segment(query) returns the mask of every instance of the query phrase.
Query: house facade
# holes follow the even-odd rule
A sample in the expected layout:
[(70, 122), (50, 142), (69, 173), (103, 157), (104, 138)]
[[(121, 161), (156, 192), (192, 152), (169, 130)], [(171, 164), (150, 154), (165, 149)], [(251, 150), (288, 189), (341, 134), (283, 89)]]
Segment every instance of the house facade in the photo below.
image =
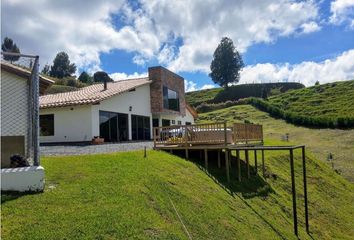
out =
[(46, 95), (40, 97), (40, 129), (41, 135), (40, 139), (41, 143), (59, 143), (90, 142), (93, 138), (98, 136), (104, 138), (105, 142), (117, 142), (135, 140), (148, 140), (152, 139), (152, 128), (155, 126), (162, 126), (192, 124), (197, 113), (189, 106), (185, 103), (184, 79), (176, 74), (162, 67), (151, 67), (148, 71), (148, 77), (135, 79), (124, 80), (113, 82), (96, 84), (71, 92)]

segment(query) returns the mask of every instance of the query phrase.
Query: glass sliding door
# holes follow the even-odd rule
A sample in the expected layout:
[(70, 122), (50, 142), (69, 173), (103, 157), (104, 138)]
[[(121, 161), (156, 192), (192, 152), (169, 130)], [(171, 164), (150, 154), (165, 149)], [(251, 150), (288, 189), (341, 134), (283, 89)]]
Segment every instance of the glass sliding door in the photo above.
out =
[(105, 112), (101, 111), (99, 113), (100, 131), (100, 137), (105, 139), (105, 141), (109, 141), (110, 137), (110, 119), (109, 112)]
[(100, 138), (104, 138), (105, 142), (110, 142), (127, 141), (128, 139), (128, 115), (119, 113), (103, 111), (99, 111), (100, 129)]
[(136, 115), (131, 115), (132, 140), (150, 140), (150, 117)]
[(119, 137), (119, 141), (125, 141), (129, 140), (129, 133), (128, 118), (128, 114), (123, 114), (119, 113), (118, 116), (118, 123)]

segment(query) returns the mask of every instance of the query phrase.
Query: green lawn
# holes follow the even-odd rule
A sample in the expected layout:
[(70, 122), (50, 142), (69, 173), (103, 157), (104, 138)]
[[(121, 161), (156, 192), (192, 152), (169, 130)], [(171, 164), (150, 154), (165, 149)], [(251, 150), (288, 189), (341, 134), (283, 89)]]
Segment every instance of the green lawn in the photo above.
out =
[(290, 133), (290, 140), (298, 144), (305, 144), (315, 155), (319, 159), (327, 163), (327, 157), (329, 153), (332, 153), (334, 157), (334, 168), (341, 171), (344, 177), (354, 183), (354, 130), (326, 129), (314, 129), (287, 124), (284, 120), (271, 118), (268, 113), (263, 112), (249, 105), (241, 105), (227, 108), (206, 113), (199, 114), (198, 121), (199, 123), (221, 121), (227, 120), (230, 124), (234, 122), (244, 122), (244, 120), (248, 120), (254, 123), (262, 124), (265, 135), (265, 137), (269, 139), (280, 140), (286, 133)]
[[(148, 156), (145, 160), (141, 151), (111, 154), (83, 156), (51, 157), (41, 158), (46, 171), (46, 188), (43, 193), (19, 196), (2, 195), (2, 239), (187, 239), (187, 236), (172, 205), (174, 204), (186, 227), (194, 239), (296, 239), (293, 234), (289, 168), (289, 160), (285, 153), (266, 154), (267, 172), (274, 173), (278, 177), (264, 180), (261, 176), (254, 176), (240, 184), (235, 181), (235, 169), (231, 171), (232, 184), (226, 184), (223, 170), (214, 168), (215, 158), (210, 157), (210, 173), (206, 174), (198, 164), (164, 152), (148, 151)], [(354, 210), (352, 204), (354, 197), (354, 186), (323, 164), (308, 155), (309, 204), (311, 237), (304, 232), (303, 199), (301, 188), (301, 172), (299, 155), (295, 153), (295, 166), (297, 186), (298, 212), (300, 223), (300, 239), (353, 239)]]

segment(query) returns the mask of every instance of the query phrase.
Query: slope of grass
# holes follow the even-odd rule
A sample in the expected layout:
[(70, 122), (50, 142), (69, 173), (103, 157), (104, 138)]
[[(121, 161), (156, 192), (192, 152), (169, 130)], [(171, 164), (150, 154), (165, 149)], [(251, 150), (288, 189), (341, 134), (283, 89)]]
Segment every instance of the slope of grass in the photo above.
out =
[(335, 118), (342, 117), (354, 117), (354, 80), (350, 81), (347, 81), (331, 83), (300, 89), (289, 91), (285, 93), (269, 97), (268, 101), (280, 109), (296, 113), (303, 116), (310, 116)]
[[(189, 239), (177, 215), (176, 210), (193, 239), (296, 239), (293, 234), (289, 168), (289, 160), (285, 153), (266, 153), (267, 171), (276, 174), (277, 178), (265, 179), (257, 175), (238, 184), (235, 179), (235, 169), (231, 170), (232, 184), (225, 184), (224, 172), (215, 167), (215, 158), (210, 157), (210, 171), (208, 175), (198, 165), (167, 153), (152, 151), (148, 151), (148, 157), (144, 160), (142, 151), (111, 154), (83, 156), (49, 157), (42, 159), (46, 172), (46, 188), (44, 193), (31, 195), (18, 196), (2, 195), (2, 239)], [(354, 190), (353, 186), (322, 163), (308, 155), (309, 204), (311, 237), (304, 232), (304, 220), (302, 202), (300, 157), (296, 153), (295, 158), (300, 239), (351, 239), (354, 234), (353, 224), (354, 218), (354, 210), (351, 203), (354, 198)]]
[(253, 84), (243, 84), (232, 86), (226, 89), (218, 88), (189, 92), (186, 95), (186, 99), (188, 103), (195, 107), (204, 103), (214, 104), (229, 101), (235, 101), (243, 98), (254, 97), (262, 97), (263, 92), (266, 91), (268, 96), (273, 95), (279, 94), (287, 91), (291, 89), (296, 89), (303, 88), (304, 85), (297, 83), (257, 83)]
[(291, 140), (298, 144), (304, 144), (314, 153), (316, 157), (325, 162), (327, 162), (328, 153), (332, 153), (334, 158), (333, 162), (334, 168), (341, 171), (344, 177), (354, 183), (354, 130), (326, 129), (311, 129), (286, 123), (284, 120), (272, 118), (269, 114), (261, 111), (249, 105), (241, 105), (201, 114), (198, 115), (198, 123), (220, 121), (227, 120), (230, 124), (233, 122), (243, 122), (246, 120), (263, 125), (263, 128), (266, 138), (280, 140), (288, 132)]
[(56, 84), (52, 85), (49, 89), (48, 88), (45, 94), (53, 94), (66, 92), (75, 91), (79, 89), (80, 88), (70, 86), (62, 85), (54, 85)]

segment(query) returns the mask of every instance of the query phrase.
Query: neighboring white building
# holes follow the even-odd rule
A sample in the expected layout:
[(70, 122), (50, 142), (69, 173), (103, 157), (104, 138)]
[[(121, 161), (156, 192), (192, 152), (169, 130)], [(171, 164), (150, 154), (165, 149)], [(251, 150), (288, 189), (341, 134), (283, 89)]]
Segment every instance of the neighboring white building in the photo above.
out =
[[(42, 191), (44, 188), (44, 169), (40, 166), (38, 146), (38, 103), (39, 93), (43, 94), (46, 89), (54, 82), (38, 74), (38, 56), (33, 56), (17, 54), (18, 55), (9, 55), (18, 57), (19, 62), (31, 62), (27, 68), (22, 67), (1, 60), (1, 105), (0, 109), (1, 115), (1, 123), (0, 127), (1, 139), (1, 191), (18, 191), (22, 192), (29, 191)], [(32, 166), (19, 167), (9, 159), (14, 155), (19, 155), (27, 159)], [(0, 53), (5, 57), (9, 53)]]
[[(15, 154), (19, 154), (25, 157), (30, 157), (27, 152), (29, 139), (29, 127), (33, 127), (29, 118), (31, 109), (29, 98), (30, 93), (31, 71), (4, 61), (1, 61), (1, 129), (0, 127), (1, 134), (1, 164), (2, 168), (10, 166), (10, 157)], [(41, 94), (54, 82), (42, 76), (39, 76), (39, 91)]]
[(118, 82), (101, 83), (82, 88), (76, 91), (70, 92), (46, 95), (40, 97), (40, 129), (41, 135), (40, 139), (41, 143), (88, 142), (97, 136), (105, 139), (105, 142), (116, 142), (134, 140), (148, 140), (152, 139), (152, 126), (159, 126), (192, 124), (197, 113), (189, 106), (185, 103), (184, 83), (184, 79), (162, 67), (149, 68), (149, 76), (144, 78), (116, 81)]

